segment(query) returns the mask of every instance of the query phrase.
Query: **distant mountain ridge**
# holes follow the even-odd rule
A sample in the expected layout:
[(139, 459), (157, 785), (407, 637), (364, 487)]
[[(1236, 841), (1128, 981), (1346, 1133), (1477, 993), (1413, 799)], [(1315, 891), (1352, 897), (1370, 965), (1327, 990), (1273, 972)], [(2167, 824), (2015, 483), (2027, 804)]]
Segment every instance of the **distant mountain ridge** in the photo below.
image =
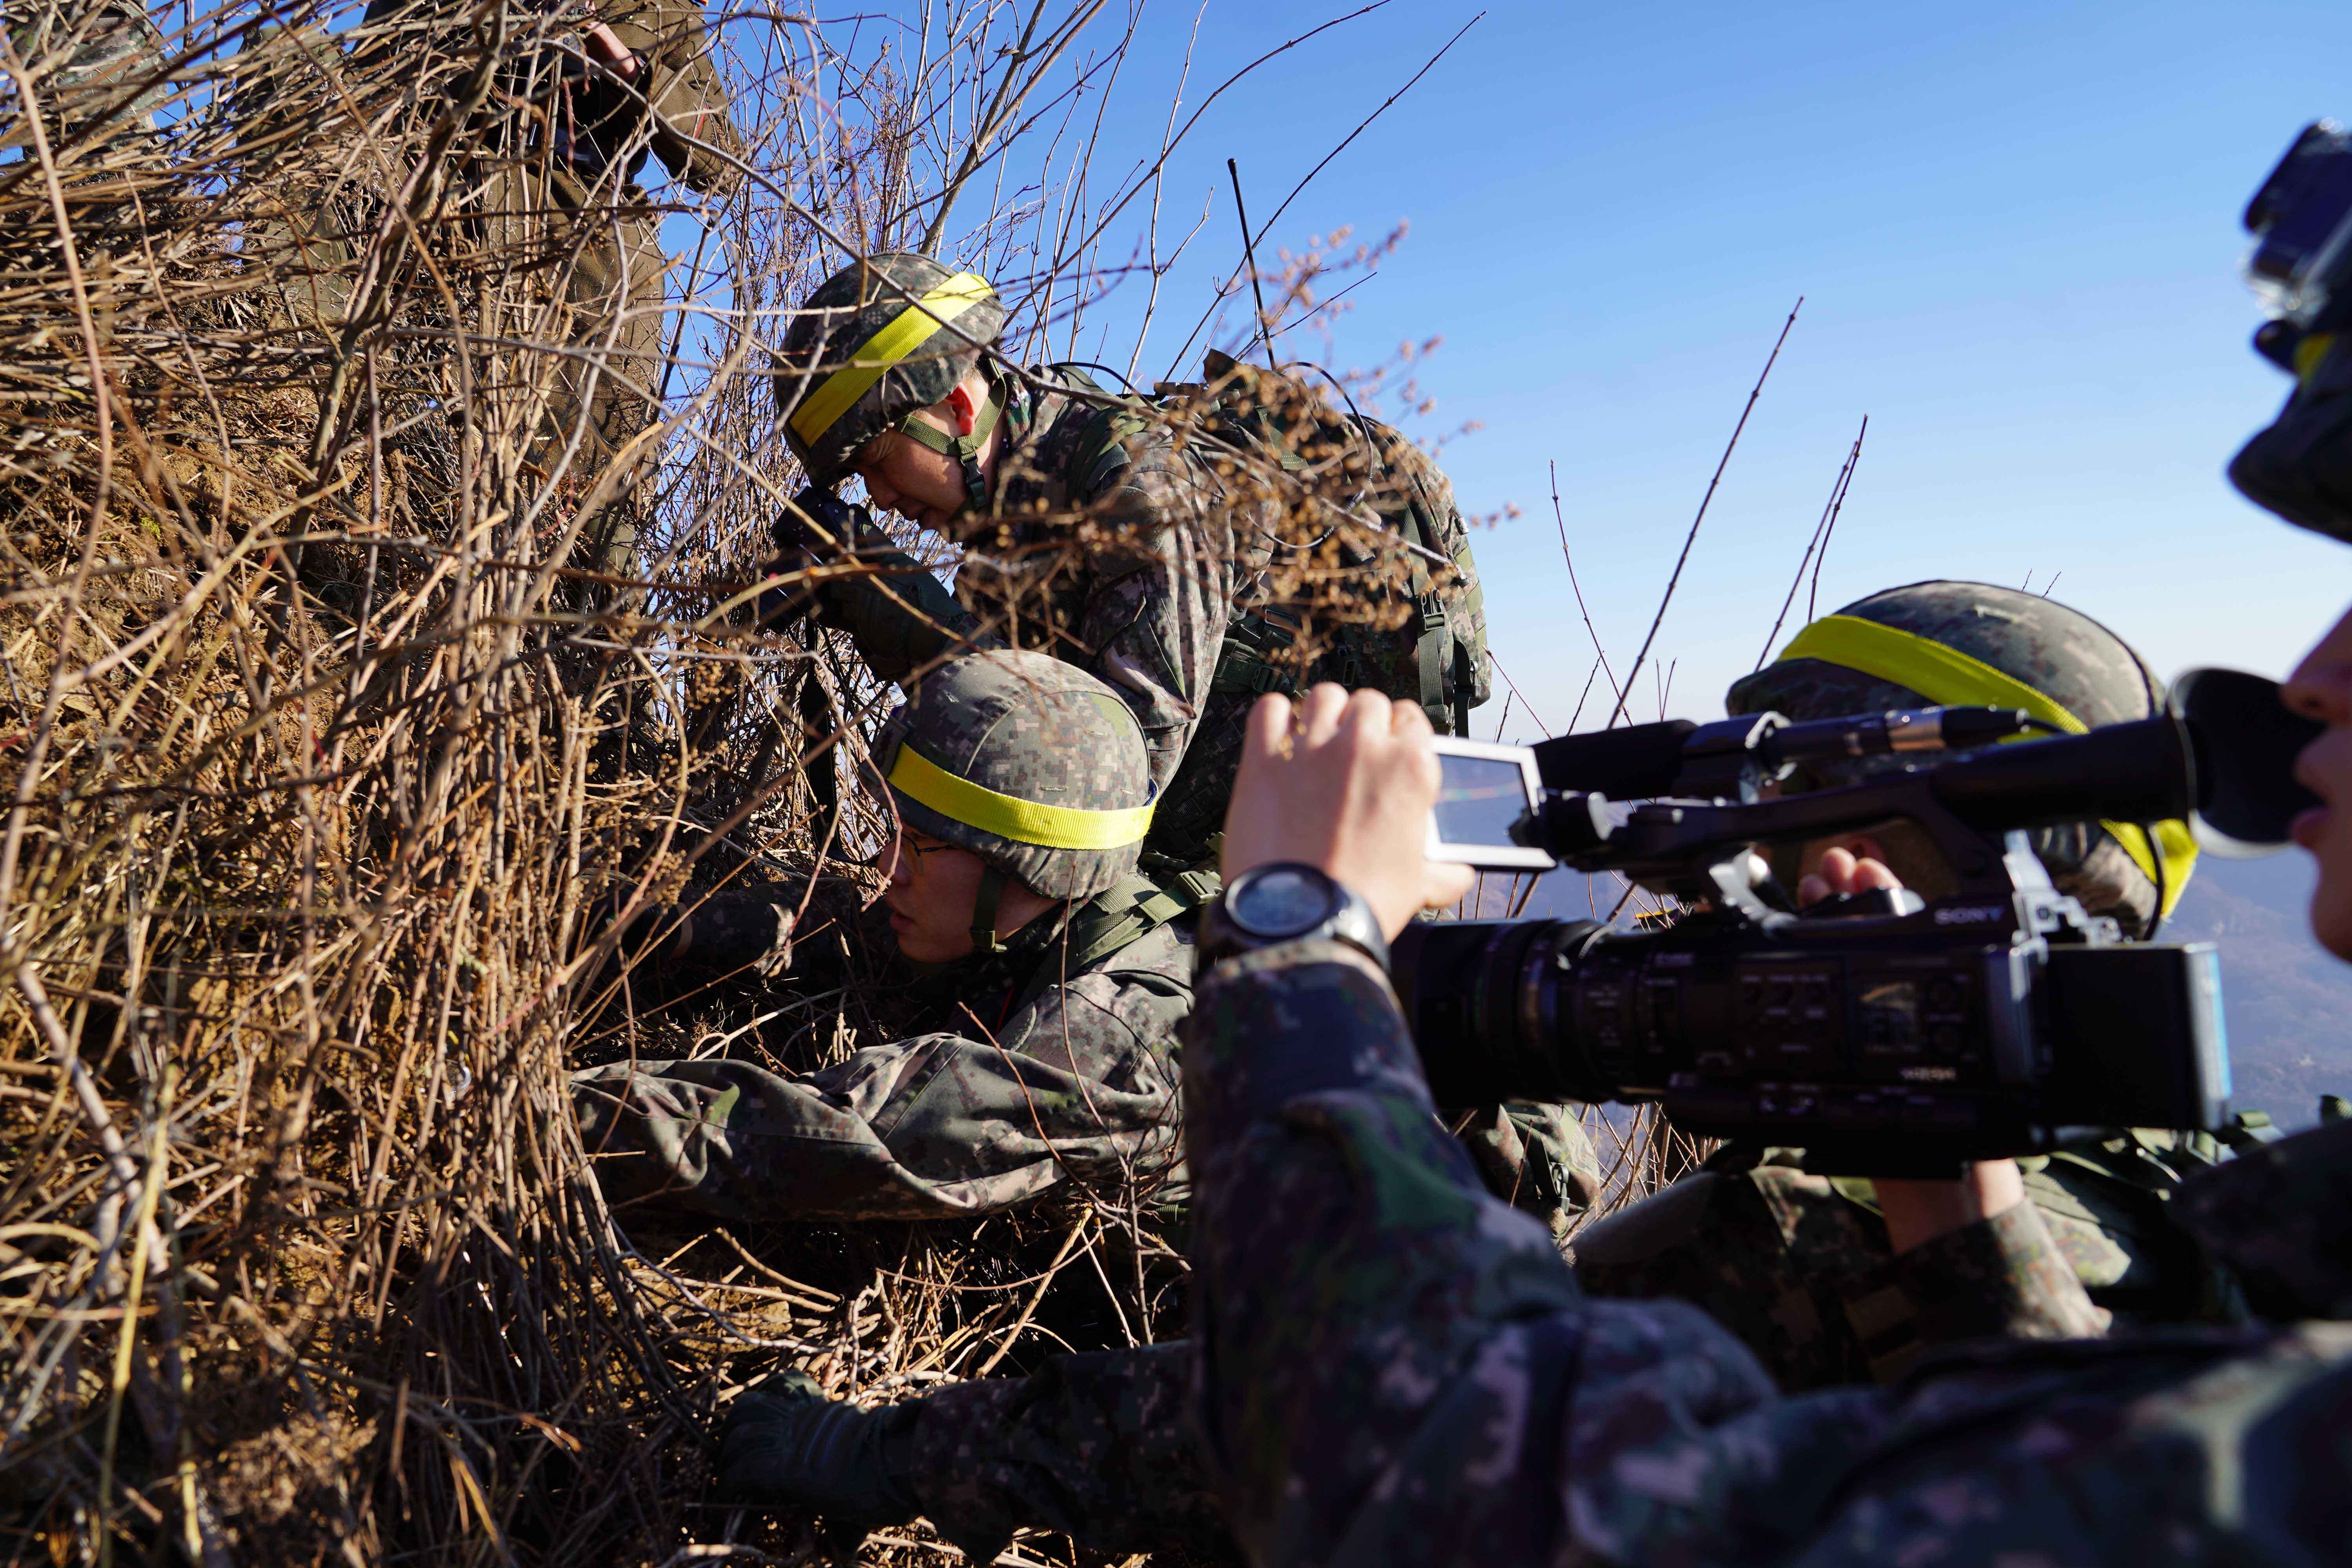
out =
[(2267, 1110), (2282, 1126), (2301, 1127), (2315, 1121), (2321, 1094), (2352, 1092), (2352, 966), (2326, 952), (2310, 935), (2306, 910), (2316, 874), (2309, 856), (2291, 850), (2258, 860), (2231, 861), (2204, 857), (2159, 941), (2213, 941), (2221, 952), (2225, 1016), (2232, 1061), (2235, 1106)]

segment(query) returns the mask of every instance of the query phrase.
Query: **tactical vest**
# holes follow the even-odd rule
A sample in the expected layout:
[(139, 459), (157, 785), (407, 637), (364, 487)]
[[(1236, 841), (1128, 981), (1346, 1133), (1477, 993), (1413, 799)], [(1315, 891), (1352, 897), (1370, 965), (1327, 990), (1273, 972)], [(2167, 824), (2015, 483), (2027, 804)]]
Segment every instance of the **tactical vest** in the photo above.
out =
[(1045, 958), (1024, 987), (1009, 1012), (1017, 1014), (1039, 998), (1051, 985), (1091, 969), (1164, 925), (1198, 910), (1215, 900), (1223, 887), (1219, 873), (1213, 868), (1185, 869), (1170, 863), (1138, 870), (1074, 910), (1064, 942), (1048, 948)]
[[(1151, 399), (1131, 395), (1096, 415), (1071, 454), (1063, 474), (1069, 494), (1087, 494), (1114, 466), (1126, 440), (1161, 410), (1180, 413), (1194, 428), (1244, 456), (1297, 477), (1312, 467), (1305, 453), (1345, 452), (1368, 481), (1356, 511), (1370, 513), (1382, 531), (1452, 563), (1450, 574), (1420, 553), (1410, 554), (1410, 613), (1402, 626), (1385, 630), (1362, 618), (1331, 628), (1324, 652), (1308, 667), (1286, 657), (1304, 626), (1303, 611), (1278, 604), (1236, 605), (1226, 630), (1211, 689), (1226, 693), (1296, 693), (1318, 681), (1331, 680), (1351, 689), (1368, 687), (1422, 707), (1439, 733), (1466, 734), (1469, 711), (1491, 694), (1482, 595), (1465, 524), (1441, 474), (1395, 428), (1359, 414), (1339, 415), (1297, 378), (1244, 366), (1213, 350), (1205, 360), (1206, 384), (1159, 384)], [(1366, 608), (1398, 596), (1397, 585), (1365, 582)]]

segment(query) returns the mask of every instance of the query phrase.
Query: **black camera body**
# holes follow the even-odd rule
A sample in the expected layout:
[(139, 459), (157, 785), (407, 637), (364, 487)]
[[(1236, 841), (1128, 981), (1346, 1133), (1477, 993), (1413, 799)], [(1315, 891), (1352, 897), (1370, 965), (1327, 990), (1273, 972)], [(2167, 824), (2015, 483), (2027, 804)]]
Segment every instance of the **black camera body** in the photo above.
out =
[[(2177, 686), (2172, 710), (2133, 724), (1951, 754), (1931, 744), (1937, 731), (1969, 744), (2022, 728), (2022, 714), (1952, 709), (1793, 725), (1776, 715), (1560, 738), (1532, 748), (1546, 789), (1514, 833), (1564, 863), (1675, 896), (1686, 912), (1664, 930), (1624, 931), (1587, 921), (1417, 921), (1392, 946), (1392, 973), (1439, 1104), (1507, 1100), (1657, 1101), (1685, 1132), (1806, 1148), (1809, 1168), (1839, 1173), (1949, 1175), (1969, 1160), (2044, 1152), (2100, 1128), (2221, 1126), (2231, 1090), (2218, 955), (2210, 944), (2136, 944), (2055, 889), (2031, 848), (2029, 828), (2088, 818), (2146, 824), (2188, 817), (2207, 847), (2242, 853), (2274, 847), (2307, 800), (2285, 773), (2313, 727), (2280, 708), (2273, 682), (2205, 670)], [(1930, 903), (1910, 890), (1878, 891), (1792, 910), (1753, 850), (1878, 827), (1894, 819), (1916, 823), (1939, 848), (1957, 886)], [(1916, 752), (1903, 770), (1837, 788), (1764, 799), (1762, 788), (1807, 757)], [(1654, 798), (1617, 819), (1582, 785), (1600, 779), (1646, 791), (1697, 778), (1714, 798)]]
[(2043, 907), (2056, 930), (2024, 933), (2008, 900), (1958, 897), (1898, 916), (1848, 913), (1776, 927), (1711, 910), (1659, 931), (1619, 933), (1589, 921), (1430, 922), (1414, 926), (1393, 948), (1399, 988), (1439, 1103), (1476, 1104), (1513, 1098), (1660, 1102), (1679, 1129), (1702, 1135), (1805, 1147), (1816, 1171), (1947, 1174), (1966, 1160), (2043, 1152), (2101, 1127), (2216, 1127), (2226, 1118), (2230, 1084), (2218, 956), (2210, 944), (2136, 946), (2096, 938), (2072, 911)]

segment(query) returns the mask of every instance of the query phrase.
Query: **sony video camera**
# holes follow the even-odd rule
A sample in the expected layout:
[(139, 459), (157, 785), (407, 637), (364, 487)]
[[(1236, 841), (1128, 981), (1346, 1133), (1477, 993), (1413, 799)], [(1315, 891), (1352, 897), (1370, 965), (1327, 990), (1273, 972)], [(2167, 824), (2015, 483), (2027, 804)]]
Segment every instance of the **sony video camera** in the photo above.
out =
[[(1440, 741), (1444, 776), (1429, 845), (1432, 858), (1511, 870), (1612, 871), (1682, 906), (1669, 928), (1629, 932), (1593, 921), (1416, 921), (1392, 948), (1395, 980), (1437, 1102), (1657, 1100), (1686, 1132), (1807, 1148), (1809, 1167), (1834, 1173), (1949, 1175), (1966, 1160), (2042, 1152), (2093, 1128), (2219, 1126), (2230, 1090), (2218, 959), (2210, 944), (2134, 944), (2054, 888), (2025, 830), (2082, 818), (2146, 824), (2184, 817), (2210, 853), (2268, 853), (2311, 799), (2289, 776), (2294, 756), (2318, 728), (2283, 708), (2273, 681), (2210, 669), (2182, 678), (2164, 714), (2076, 735), (1991, 744), (2037, 726), (2022, 710), (1948, 708), (1799, 723), (1769, 712), (1704, 725), (1677, 721), (1556, 738), (1528, 748)], [(1794, 910), (1755, 850), (1866, 829), (1898, 819), (1915, 822), (1944, 854), (1958, 886), (1931, 902), (1910, 890), (1872, 892)], [(1766, 799), (1764, 788), (1803, 763), (1887, 754), (1898, 768), (1837, 788)]]

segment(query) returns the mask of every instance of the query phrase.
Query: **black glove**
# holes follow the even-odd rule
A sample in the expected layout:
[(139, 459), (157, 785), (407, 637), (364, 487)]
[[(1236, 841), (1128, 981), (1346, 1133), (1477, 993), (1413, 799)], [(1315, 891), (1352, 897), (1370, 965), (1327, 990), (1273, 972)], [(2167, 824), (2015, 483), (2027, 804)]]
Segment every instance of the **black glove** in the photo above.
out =
[(794, 1370), (738, 1397), (729, 1413), (712, 1494), (719, 1501), (758, 1506), (806, 1509), (835, 1525), (869, 1528), (910, 1521), (919, 1510), (909, 1490), (888, 1469), (882, 1452), (886, 1431), (904, 1415), (897, 1408), (868, 1412), (827, 1398), (806, 1374)]
[[(651, 965), (656, 974), (689, 973), (698, 976), (733, 975), (754, 970), (770, 976), (789, 969), (795, 914), (803, 899), (805, 884), (754, 884), (696, 896), (684, 905), (648, 905), (634, 918), (623, 934), (615, 957), (627, 963)], [(595, 941), (614, 924), (627, 895), (614, 891), (592, 903), (583, 926), (584, 941)]]
[(855, 548), (863, 531), (874, 524), (869, 510), (845, 501), (832, 490), (811, 486), (804, 488), (772, 523), (772, 536), (780, 556), (789, 559), (802, 552), (818, 559), (828, 559)]
[[(772, 521), (771, 531), (777, 554), (762, 565), (763, 575), (793, 576), (852, 552), (872, 521), (870, 511), (845, 501), (831, 490), (809, 485)], [(814, 607), (811, 592), (777, 586), (762, 590), (757, 605), (758, 625), (772, 627), (796, 619)]]
[[(624, 931), (614, 957), (617, 962), (646, 963), (654, 960), (677, 938), (678, 910), (669, 905), (649, 905), (642, 908)], [(630, 895), (618, 889), (600, 894), (584, 909), (580, 928), (582, 946), (599, 941), (613, 928)]]

